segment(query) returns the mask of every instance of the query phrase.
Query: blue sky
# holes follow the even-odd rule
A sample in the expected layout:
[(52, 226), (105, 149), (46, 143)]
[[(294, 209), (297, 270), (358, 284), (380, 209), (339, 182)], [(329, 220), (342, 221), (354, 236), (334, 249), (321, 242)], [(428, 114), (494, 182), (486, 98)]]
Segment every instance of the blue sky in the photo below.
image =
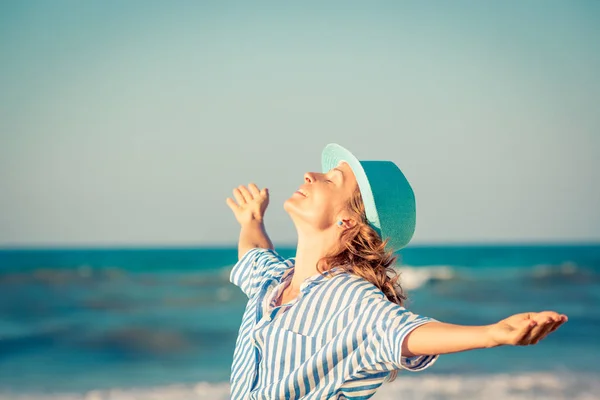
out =
[(271, 202), (266, 219), (268, 231), (276, 244), (294, 244), (295, 231), (281, 204), (301, 184), (304, 171), (319, 169), (322, 146), (337, 141), (363, 159), (391, 159), (399, 165), (413, 186), (417, 200), (417, 229), (412, 243), (556, 241), (600, 241), (600, 23), (600, 3), (594, 1), (416, 2), (260, 3), (224, 2), (13, 1), (0, 4), (0, 246), (159, 245), (236, 244), (238, 227), (225, 202), (233, 187), (253, 181), (271, 190)]

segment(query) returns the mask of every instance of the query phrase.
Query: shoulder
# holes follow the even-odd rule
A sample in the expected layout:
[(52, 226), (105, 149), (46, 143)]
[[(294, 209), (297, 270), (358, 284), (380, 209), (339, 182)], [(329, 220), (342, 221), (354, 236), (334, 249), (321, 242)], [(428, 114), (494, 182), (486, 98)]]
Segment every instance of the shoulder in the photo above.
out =
[(238, 264), (252, 264), (256, 265), (273, 264), (280, 263), (293, 264), (293, 259), (287, 259), (281, 256), (276, 250), (267, 248), (251, 248), (238, 260)]
[(336, 271), (326, 278), (328, 289), (342, 292), (348, 295), (349, 302), (364, 311), (370, 308), (392, 305), (395, 305), (395, 303), (390, 302), (382, 291), (374, 284), (365, 278), (347, 271)]
[(383, 318), (399, 313), (403, 313), (407, 310), (402, 306), (389, 300), (383, 291), (373, 283), (366, 279), (358, 275), (350, 274), (348, 280), (359, 287), (359, 289), (356, 293), (355, 300), (356, 305), (362, 313), (376, 314)]
[(260, 248), (252, 248), (247, 251), (238, 261), (233, 267), (230, 274), (230, 281), (241, 288), (250, 297), (256, 292), (265, 279), (276, 279), (280, 277), (293, 266), (293, 261), (286, 259), (277, 253), (274, 249)]

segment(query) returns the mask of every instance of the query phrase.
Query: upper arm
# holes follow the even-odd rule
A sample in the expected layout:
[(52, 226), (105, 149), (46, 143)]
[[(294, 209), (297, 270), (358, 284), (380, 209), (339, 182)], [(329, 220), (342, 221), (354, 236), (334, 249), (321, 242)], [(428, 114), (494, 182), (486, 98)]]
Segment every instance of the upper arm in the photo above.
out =
[(284, 258), (279, 255), (274, 249), (252, 248), (247, 251), (238, 261), (231, 270), (230, 277), (230, 281), (240, 288), (249, 298), (253, 296), (266, 277), (273, 276), (279, 271), (289, 267)]
[(389, 313), (378, 323), (379, 335), (379, 342), (378, 361), (391, 366), (395, 369), (406, 369), (412, 371), (420, 371), (432, 365), (437, 359), (439, 355), (406, 356), (402, 351), (404, 342), (410, 333), (416, 328), (427, 323), (434, 322), (434, 319), (415, 314), (398, 305), (393, 304)]

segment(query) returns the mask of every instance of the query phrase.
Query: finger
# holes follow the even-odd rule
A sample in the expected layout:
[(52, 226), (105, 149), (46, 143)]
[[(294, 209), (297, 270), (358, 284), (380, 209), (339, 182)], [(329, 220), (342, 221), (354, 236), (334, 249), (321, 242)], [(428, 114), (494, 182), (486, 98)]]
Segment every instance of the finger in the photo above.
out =
[[(546, 335), (551, 332), (557, 329), (567, 318), (565, 315), (558, 314), (557, 312), (551, 311), (546, 311), (544, 312), (538, 314), (538, 315), (541, 319), (542, 317), (548, 320), (549, 320), (550, 328), (547, 333), (546, 331), (545, 333)], [(538, 320), (539, 323), (543, 320)], [(556, 323), (560, 323), (557, 326)]]
[(547, 320), (552, 320), (557, 319), (561, 316), (557, 313), (552, 311), (542, 311), (544, 312), (530, 313), (530, 318), (537, 321), (539, 325), (540, 324), (543, 323)]
[(233, 188), (233, 196), (235, 197), (235, 201), (237, 201), (240, 207), (246, 204), (246, 200), (244, 197), (244, 196), (239, 188), (235, 188), (234, 190)]
[(535, 320), (537, 324), (530, 332), (525, 338), (528, 344), (535, 344), (540, 337), (546, 330), (550, 328), (550, 323), (554, 320), (549, 317), (543, 317), (541, 314), (536, 316), (534, 320)]
[(227, 198), (226, 201), (227, 205), (231, 208), (232, 211), (236, 212), (239, 208), (238, 204), (232, 199), (231, 198)]
[(248, 188), (253, 197), (261, 196), (260, 195), (260, 191), (256, 184), (252, 183), (251, 182), (248, 186)]
[(563, 323), (568, 321), (568, 317), (566, 315), (562, 314), (561, 313), (561, 318)]
[(527, 319), (520, 322), (520, 329), (518, 330), (514, 340), (515, 344), (520, 345), (524, 345), (529, 343), (524, 342), (526, 341), (526, 337), (530, 334), (531, 330), (538, 324), (535, 320), (531, 320)]
[(536, 318), (540, 318), (540, 320), (543, 320), (545, 318), (550, 318), (554, 320), (558, 320), (561, 316), (557, 312), (551, 311), (544, 311), (536, 314)]
[(537, 340), (540, 341), (542, 340), (547, 336), (558, 329), (563, 323), (562, 321), (558, 321), (560, 322), (556, 322), (552, 323), (550, 329), (543, 335)]
[(568, 319), (566, 315), (557, 313), (558, 312), (550, 311), (547, 311), (535, 314), (541, 318), (550, 318), (555, 322), (566, 322)]
[(535, 321), (536, 325), (527, 333), (523, 339), (527, 343), (525, 344), (529, 344), (537, 337), (544, 327), (544, 323), (546, 320), (538, 315), (535, 315), (533, 319), (531, 320)]
[(253, 199), (253, 197), (249, 190), (244, 186), (243, 185), (238, 187), (239, 191), (240, 190), (246, 201), (247, 202), (252, 201)]
[(233, 194), (235, 198), (235, 199), (240, 206), (246, 203), (246, 202), (243, 195), (239, 189), (240, 188), (236, 188), (233, 190)]
[(260, 193), (262, 196), (268, 199), (269, 197), (269, 192), (267, 188), (263, 188)]
[(565, 321), (561, 319), (557, 322), (555, 322), (553, 326), (548, 333), (548, 334), (553, 332), (557, 330)]
[(554, 326), (555, 325), (555, 321), (553, 319), (549, 318), (548, 320), (541, 324), (542, 326), (541, 330), (532, 338), (532, 344), (536, 344), (546, 336), (551, 330)]
[(547, 337), (550, 333), (554, 332), (560, 324), (563, 324), (560, 322), (553, 322), (549, 324), (549, 328), (540, 334), (532, 343), (532, 344), (536, 344)]
[(567, 319), (566, 315), (557, 313), (551, 312), (550, 316), (552, 326), (549, 332), (551, 332), (557, 329), (562, 323), (566, 322)]

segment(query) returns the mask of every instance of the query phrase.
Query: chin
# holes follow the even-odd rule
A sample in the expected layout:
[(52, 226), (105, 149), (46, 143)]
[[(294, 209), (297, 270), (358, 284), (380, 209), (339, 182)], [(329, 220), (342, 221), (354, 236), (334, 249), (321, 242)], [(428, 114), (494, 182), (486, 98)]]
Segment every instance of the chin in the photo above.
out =
[(293, 221), (295, 223), (301, 221), (303, 221), (307, 219), (305, 214), (306, 212), (302, 210), (299, 206), (298, 202), (293, 197), (286, 200), (283, 205), (284, 210), (286, 211)]
[(301, 207), (299, 202), (294, 198), (290, 198), (284, 202), (284, 210), (287, 212), (297, 229), (301, 228), (310, 230), (317, 229), (323, 225), (322, 216), (313, 210), (307, 209), (309, 207)]
[(290, 198), (289, 198), (284, 202), (283, 207), (284, 209), (293, 219), (294, 215), (298, 215), (300, 210), (299, 209), (298, 205), (294, 200), (296, 199)]

